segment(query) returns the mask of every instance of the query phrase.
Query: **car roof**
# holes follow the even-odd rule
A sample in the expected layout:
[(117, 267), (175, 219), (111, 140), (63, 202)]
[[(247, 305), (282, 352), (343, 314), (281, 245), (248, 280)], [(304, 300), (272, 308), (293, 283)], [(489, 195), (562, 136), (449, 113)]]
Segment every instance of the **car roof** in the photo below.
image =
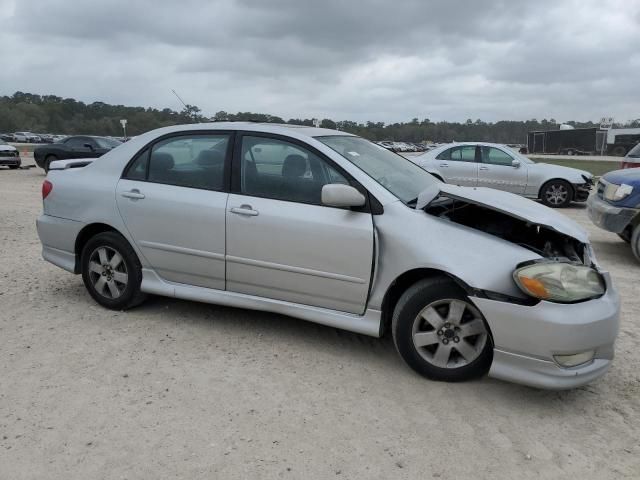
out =
[(344, 136), (355, 136), (346, 132), (329, 129), (299, 125), (268, 123), (253, 122), (210, 122), (208, 123), (184, 124), (166, 127), (158, 130), (165, 134), (175, 133), (183, 131), (212, 130), (243, 130), (279, 134), (290, 135), (294, 133), (300, 136), (312, 137), (341, 135)]

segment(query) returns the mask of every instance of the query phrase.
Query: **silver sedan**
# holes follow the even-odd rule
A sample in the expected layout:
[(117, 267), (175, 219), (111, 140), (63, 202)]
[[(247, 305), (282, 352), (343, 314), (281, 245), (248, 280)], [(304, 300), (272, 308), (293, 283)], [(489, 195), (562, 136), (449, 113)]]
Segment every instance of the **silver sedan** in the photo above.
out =
[(518, 194), (533, 199), (539, 199), (549, 207), (566, 207), (573, 201), (586, 201), (593, 183), (593, 175), (586, 171), (567, 167), (535, 162), (503, 145), (488, 143), (467, 142), (444, 145), (418, 156), (410, 157), (414, 162), (443, 181), (457, 185), (476, 187), (488, 187)]
[(411, 162), (364, 139), (341, 132), (316, 128), (250, 123), (218, 123), (169, 127), (145, 133), (98, 158), (54, 161), (42, 188), (44, 212), (36, 221), (45, 260), (81, 276), (88, 292), (103, 307), (121, 310), (136, 307), (150, 294), (274, 312), (377, 337), (389, 331), (402, 358), (417, 372), (435, 380), (460, 381), (484, 375), (546, 388), (573, 388), (602, 376), (611, 365), (618, 328), (619, 300), (608, 273), (598, 265), (585, 232), (565, 216), (516, 195), (489, 189), (473, 189), (444, 184)]

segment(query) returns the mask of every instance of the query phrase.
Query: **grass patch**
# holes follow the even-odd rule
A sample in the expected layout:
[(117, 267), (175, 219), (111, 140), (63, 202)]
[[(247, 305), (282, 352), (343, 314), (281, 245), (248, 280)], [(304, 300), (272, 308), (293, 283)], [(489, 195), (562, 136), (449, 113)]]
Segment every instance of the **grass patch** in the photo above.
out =
[(544, 163), (574, 168), (587, 171), (593, 174), (594, 176), (599, 177), (610, 171), (616, 170), (620, 169), (620, 162), (602, 161), (580, 160), (555, 160), (546, 159), (538, 161), (534, 160), (537, 163)]

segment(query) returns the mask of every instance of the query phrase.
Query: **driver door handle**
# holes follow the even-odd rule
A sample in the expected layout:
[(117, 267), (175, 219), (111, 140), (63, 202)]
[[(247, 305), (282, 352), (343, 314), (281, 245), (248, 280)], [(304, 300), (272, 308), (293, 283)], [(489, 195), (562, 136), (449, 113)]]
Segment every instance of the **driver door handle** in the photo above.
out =
[(141, 193), (138, 189), (133, 189), (130, 191), (126, 191), (121, 193), (121, 196), (126, 198), (133, 199), (144, 199), (145, 195)]
[(485, 166), (482, 166), (478, 168), (481, 170), (489, 170), (489, 167)]
[(447, 167), (449, 166), (448, 163), (440, 163), (439, 166), (442, 167)]
[(245, 204), (244, 204), (239, 207), (232, 207), (230, 210), (231, 213), (248, 216), (258, 216), (259, 212), (251, 207), (251, 205)]

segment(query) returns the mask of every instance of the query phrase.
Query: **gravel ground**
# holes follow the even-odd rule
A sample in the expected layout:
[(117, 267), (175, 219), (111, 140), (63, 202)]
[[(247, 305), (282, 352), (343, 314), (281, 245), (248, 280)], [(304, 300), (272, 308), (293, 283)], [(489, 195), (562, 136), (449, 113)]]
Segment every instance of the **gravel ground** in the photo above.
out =
[(377, 340), (281, 316), (155, 297), (129, 313), (108, 311), (96, 305), (85, 291), (81, 279), (42, 261), (34, 220), (41, 210), (40, 187), (43, 177), (41, 169), (0, 171), (0, 413), (0, 479), (321, 478), (492, 478), (496, 479), (587, 478), (640, 478), (640, 298), (638, 284), (639, 265), (619, 237), (591, 227), (582, 206), (564, 211), (589, 229), (600, 261), (611, 271), (624, 301), (617, 356), (611, 371), (596, 383), (570, 392), (547, 392), (488, 379), (462, 384), (446, 384), (423, 380), (402, 363), (388, 338)]

